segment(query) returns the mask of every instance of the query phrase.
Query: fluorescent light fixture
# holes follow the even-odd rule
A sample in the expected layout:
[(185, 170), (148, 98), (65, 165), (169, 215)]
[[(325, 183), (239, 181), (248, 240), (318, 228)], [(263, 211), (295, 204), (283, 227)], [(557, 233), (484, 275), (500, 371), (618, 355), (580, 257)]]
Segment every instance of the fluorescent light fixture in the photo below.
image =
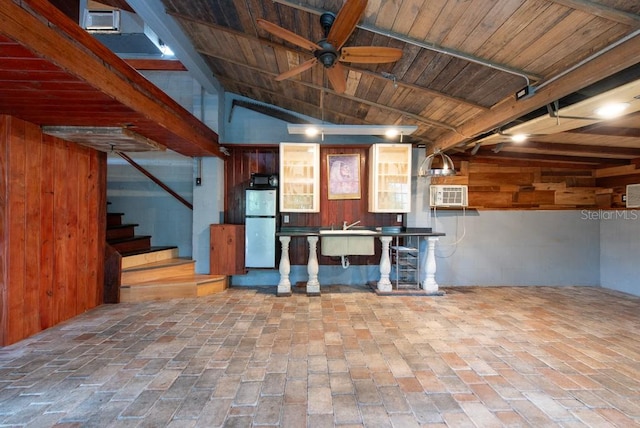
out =
[(629, 103), (610, 103), (612, 104), (607, 104), (595, 110), (595, 114), (600, 117), (607, 119), (614, 118), (619, 116), (629, 107)]
[[(346, 125), (324, 124), (287, 124), (289, 134), (305, 134), (310, 136), (319, 134), (328, 135), (384, 135), (388, 136), (409, 135), (417, 130), (417, 126), (398, 126), (376, 125)], [(310, 133), (310, 129), (315, 129), (315, 134)]]

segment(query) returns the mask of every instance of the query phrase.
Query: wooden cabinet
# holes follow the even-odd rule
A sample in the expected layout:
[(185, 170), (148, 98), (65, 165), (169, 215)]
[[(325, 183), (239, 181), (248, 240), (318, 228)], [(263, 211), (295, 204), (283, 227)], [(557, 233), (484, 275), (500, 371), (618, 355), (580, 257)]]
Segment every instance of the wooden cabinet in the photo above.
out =
[(210, 274), (228, 275), (245, 274), (245, 254), (244, 249), (245, 229), (244, 225), (226, 224), (218, 224), (214, 225), (210, 225)]
[(411, 144), (373, 144), (369, 150), (369, 211), (385, 213), (406, 213), (411, 211)]
[(316, 143), (280, 143), (280, 186), (279, 211), (284, 212), (319, 212), (320, 202), (319, 182), (320, 172), (320, 146)]

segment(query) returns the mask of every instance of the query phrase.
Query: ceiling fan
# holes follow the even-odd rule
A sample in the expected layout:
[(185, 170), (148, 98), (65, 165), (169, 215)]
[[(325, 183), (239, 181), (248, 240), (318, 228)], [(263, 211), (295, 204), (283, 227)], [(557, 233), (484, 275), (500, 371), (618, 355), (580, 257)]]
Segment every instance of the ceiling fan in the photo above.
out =
[(395, 62), (402, 56), (402, 50), (397, 48), (370, 46), (363, 46), (343, 47), (359, 21), (367, 5), (367, 0), (346, 0), (337, 15), (330, 12), (323, 13), (320, 17), (320, 23), (324, 31), (325, 38), (315, 43), (308, 40), (290, 31), (263, 19), (257, 19), (257, 23), (260, 28), (293, 44), (312, 52), (315, 57), (277, 76), (275, 80), (280, 81), (290, 78), (307, 70), (319, 63), (325, 67), (328, 79), (336, 93), (343, 93), (346, 88), (345, 69), (340, 62), (361, 63), (369, 63), (373, 64)]

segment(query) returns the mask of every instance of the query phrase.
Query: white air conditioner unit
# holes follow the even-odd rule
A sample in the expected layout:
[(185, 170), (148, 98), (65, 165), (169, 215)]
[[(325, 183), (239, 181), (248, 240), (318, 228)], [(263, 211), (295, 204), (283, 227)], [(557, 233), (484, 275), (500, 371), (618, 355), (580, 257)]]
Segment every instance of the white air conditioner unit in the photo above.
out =
[(88, 31), (99, 31), (118, 32), (120, 29), (120, 10), (86, 10), (83, 19), (84, 28)]
[(640, 184), (626, 185), (626, 208), (640, 208)]
[(464, 185), (430, 185), (430, 206), (435, 207), (464, 207), (468, 206), (468, 186)]

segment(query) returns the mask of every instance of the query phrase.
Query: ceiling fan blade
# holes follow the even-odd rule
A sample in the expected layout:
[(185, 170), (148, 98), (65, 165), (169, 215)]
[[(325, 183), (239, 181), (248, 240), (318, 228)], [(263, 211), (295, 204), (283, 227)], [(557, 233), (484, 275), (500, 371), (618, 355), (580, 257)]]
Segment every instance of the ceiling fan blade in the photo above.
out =
[(333, 88), (336, 93), (343, 93), (346, 88), (346, 81), (345, 70), (343, 66), (339, 63), (335, 63), (331, 68), (326, 68), (327, 77)]
[(279, 75), (274, 79), (277, 81), (282, 81), (301, 73), (313, 67), (318, 62), (316, 58), (311, 58), (313, 59), (308, 60), (301, 64)]
[(306, 39), (290, 31), (270, 22), (263, 19), (256, 19), (257, 23), (260, 28), (293, 44), (308, 50), (313, 51), (321, 49), (317, 44)]
[(327, 41), (339, 50), (345, 43), (355, 28), (363, 13), (367, 5), (367, 0), (346, 0), (345, 4), (338, 13), (334, 22), (327, 36)]
[(403, 51), (400, 49), (387, 47), (365, 46), (358, 46), (356, 47), (344, 47), (341, 51), (340, 61), (355, 63), (385, 63), (394, 62), (400, 59), (402, 56)]

